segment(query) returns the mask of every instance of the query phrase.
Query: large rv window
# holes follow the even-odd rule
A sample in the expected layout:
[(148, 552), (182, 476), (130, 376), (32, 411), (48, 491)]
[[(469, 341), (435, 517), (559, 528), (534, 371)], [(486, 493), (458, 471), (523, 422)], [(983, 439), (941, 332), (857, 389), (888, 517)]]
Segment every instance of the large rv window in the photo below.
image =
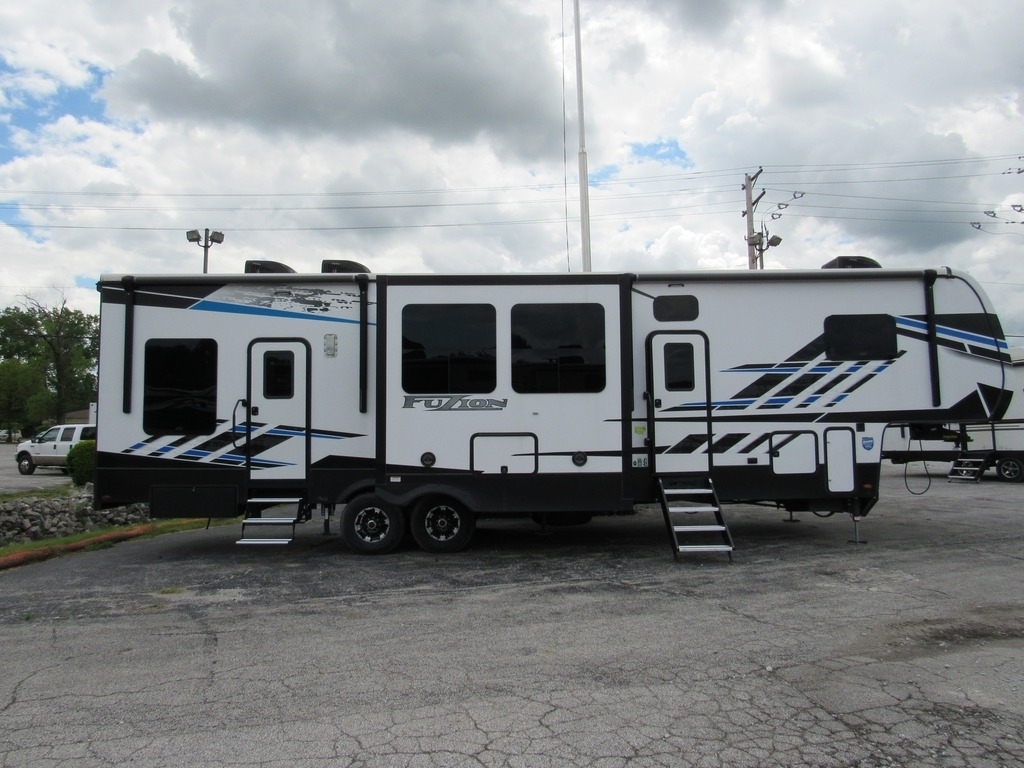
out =
[(589, 393), (604, 391), (606, 378), (604, 307), (599, 304), (519, 304), (512, 308), (512, 384), (515, 391), (521, 393)]
[(152, 339), (146, 342), (144, 370), (143, 429), (148, 435), (212, 434), (216, 429), (217, 365), (217, 343), (211, 339)]
[(287, 350), (265, 351), (263, 362), (264, 382), (263, 380), (264, 397), (268, 399), (291, 399), (294, 394), (294, 352)]
[(402, 320), (403, 353), (402, 360), (402, 385), (405, 392), (412, 394), (468, 394), (493, 392), (496, 386), (496, 310), (491, 304), (455, 304), (435, 305), (413, 304), (403, 307)]
[(692, 295), (666, 295), (655, 297), (653, 304), (653, 310), (655, 319), (661, 322), (690, 321), (697, 320), (699, 313), (699, 305), (697, 297)]
[(826, 317), (824, 323), (824, 332), (826, 355), (827, 359), (839, 361), (894, 359), (898, 354), (897, 336), (895, 319), (891, 315), (877, 314), (869, 315), (834, 315)]
[(665, 388), (669, 391), (693, 391), (695, 387), (694, 346), (689, 343), (669, 343), (664, 346), (664, 364)]

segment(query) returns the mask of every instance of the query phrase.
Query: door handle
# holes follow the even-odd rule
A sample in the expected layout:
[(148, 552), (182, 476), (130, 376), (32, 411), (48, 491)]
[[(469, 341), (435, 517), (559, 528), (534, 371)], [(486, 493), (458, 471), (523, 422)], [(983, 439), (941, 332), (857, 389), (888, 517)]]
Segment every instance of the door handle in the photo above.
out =
[[(236, 437), (238, 428), (237, 413), (240, 406), (243, 408), (247, 407), (247, 402), (245, 398), (241, 398), (237, 400), (232, 412), (232, 445), (237, 448)], [(246, 431), (248, 436), (248, 426)]]

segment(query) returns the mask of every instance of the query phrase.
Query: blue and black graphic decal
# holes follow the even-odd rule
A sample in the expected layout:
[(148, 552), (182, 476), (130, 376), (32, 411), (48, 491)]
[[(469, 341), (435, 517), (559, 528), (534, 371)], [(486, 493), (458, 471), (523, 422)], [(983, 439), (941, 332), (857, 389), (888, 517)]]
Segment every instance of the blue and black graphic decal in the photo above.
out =
[[(211, 436), (183, 436), (169, 441), (166, 437), (150, 437), (127, 448), (121, 453), (129, 455), (223, 466), (239, 467), (247, 464), (254, 470), (293, 465), (294, 463), (269, 458), (265, 455), (288, 441), (306, 439), (307, 431), (301, 427), (286, 425), (272, 425), (255, 422), (245, 423), (226, 428), (226, 420), (219, 420), (218, 425), (222, 430)], [(307, 433), (312, 440), (342, 440), (364, 436), (357, 433), (322, 430), (312, 430)]]

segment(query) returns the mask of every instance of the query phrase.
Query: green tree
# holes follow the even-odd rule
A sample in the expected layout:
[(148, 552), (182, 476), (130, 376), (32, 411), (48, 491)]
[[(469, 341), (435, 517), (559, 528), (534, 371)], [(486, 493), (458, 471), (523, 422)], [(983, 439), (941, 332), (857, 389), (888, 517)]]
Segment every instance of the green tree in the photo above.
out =
[(87, 406), (95, 391), (96, 385), (95, 369), (98, 355), (98, 317), (68, 307), (63, 298), (59, 306), (47, 307), (31, 297), (26, 297), (23, 306), (5, 308), (0, 314), (0, 359), (19, 361), (42, 372), (44, 384), (43, 391), (29, 397), (26, 403), (29, 418), (35, 418), (32, 412), (43, 408), (47, 417), (60, 422), (67, 411)]
[(5, 359), (0, 362), (0, 428), (8, 430), (8, 441), (12, 441), (11, 434), (38, 419), (31, 414), (30, 402), (37, 394), (45, 389), (44, 377), (38, 367), (18, 359)]

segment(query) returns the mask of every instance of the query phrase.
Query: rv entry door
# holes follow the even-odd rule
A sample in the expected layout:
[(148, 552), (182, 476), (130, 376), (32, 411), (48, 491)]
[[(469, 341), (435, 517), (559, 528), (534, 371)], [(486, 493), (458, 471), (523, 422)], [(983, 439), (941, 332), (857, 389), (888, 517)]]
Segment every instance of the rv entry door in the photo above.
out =
[(703, 334), (691, 332), (655, 334), (648, 338), (648, 400), (649, 426), (654, 474), (706, 473), (710, 470), (711, 454), (710, 390), (708, 376), (708, 352), (707, 339)]
[(252, 342), (249, 347), (248, 378), (245, 436), (247, 464), (251, 481), (302, 482), (306, 480), (310, 454), (309, 368), (310, 355), (307, 343), (299, 339), (261, 339)]

